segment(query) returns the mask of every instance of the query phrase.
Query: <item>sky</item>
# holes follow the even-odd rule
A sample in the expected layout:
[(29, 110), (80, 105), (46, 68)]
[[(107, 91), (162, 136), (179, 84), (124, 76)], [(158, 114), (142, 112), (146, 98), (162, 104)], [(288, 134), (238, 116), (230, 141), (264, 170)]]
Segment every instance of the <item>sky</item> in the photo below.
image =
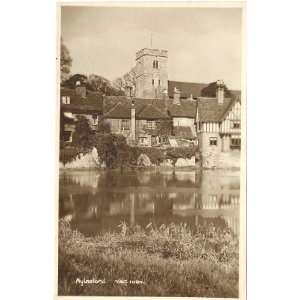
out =
[(151, 47), (151, 34), (152, 36), (152, 48), (168, 50), (168, 80), (209, 83), (221, 78), (230, 89), (241, 89), (241, 35), (242, 13), (240, 8), (197, 8), (179, 7), (175, 8), (109, 7), (80, 7), (64, 6), (61, 12), (61, 33), (64, 43), (69, 50), (73, 61), (71, 70), (72, 74), (80, 73), (85, 75), (94, 74), (100, 75), (112, 80), (123, 75), (135, 66), (135, 55), (138, 50)]

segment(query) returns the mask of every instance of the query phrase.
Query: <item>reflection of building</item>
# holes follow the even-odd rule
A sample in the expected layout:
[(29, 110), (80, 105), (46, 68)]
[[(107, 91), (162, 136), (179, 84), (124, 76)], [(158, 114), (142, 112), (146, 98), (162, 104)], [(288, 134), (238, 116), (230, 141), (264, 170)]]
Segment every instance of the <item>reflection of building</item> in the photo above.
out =
[[(144, 227), (151, 222), (157, 225), (175, 223), (186, 223), (193, 227), (204, 222), (216, 222), (217, 226), (225, 226), (225, 222), (238, 235), (239, 209), (239, 173), (206, 170), (196, 176), (196, 183), (191, 182), (189, 176), (195, 176), (195, 172), (182, 172), (178, 178), (177, 173), (163, 174), (153, 172), (144, 173), (151, 178), (140, 184), (137, 178), (143, 173), (138, 171), (134, 176), (124, 176), (117, 173), (103, 173), (74, 172), (68, 176), (64, 173), (60, 180), (65, 184), (60, 184), (60, 213), (64, 214), (69, 213), (73, 214), (72, 222), (81, 228), (84, 232), (106, 230), (118, 230), (118, 225), (124, 221), (129, 225), (137, 224)], [(95, 187), (96, 178), (101, 177)]]
[(201, 184), (202, 206), (205, 209), (230, 208), (238, 207), (239, 202), (239, 176), (232, 174), (228, 173), (224, 173), (216, 171), (206, 170), (202, 172)]

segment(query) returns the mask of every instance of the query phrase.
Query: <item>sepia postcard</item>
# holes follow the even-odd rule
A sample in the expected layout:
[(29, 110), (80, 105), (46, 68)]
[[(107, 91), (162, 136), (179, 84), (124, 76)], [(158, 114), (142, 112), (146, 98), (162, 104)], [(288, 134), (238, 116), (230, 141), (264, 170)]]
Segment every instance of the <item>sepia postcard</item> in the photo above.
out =
[(181, 297), (246, 299), (246, 112), (245, 71), (245, 2), (140, 2), (58, 3), (57, 8), (57, 131), (59, 143), (57, 147), (57, 182), (56, 295), (56, 299), (83, 299), (99, 297), (140, 297)]

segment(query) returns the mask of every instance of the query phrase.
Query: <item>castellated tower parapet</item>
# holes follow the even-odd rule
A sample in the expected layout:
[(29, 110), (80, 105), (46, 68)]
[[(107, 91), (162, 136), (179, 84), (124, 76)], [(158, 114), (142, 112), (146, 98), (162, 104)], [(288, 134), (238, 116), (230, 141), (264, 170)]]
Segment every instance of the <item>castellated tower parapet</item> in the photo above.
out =
[(154, 49), (144, 48), (136, 53), (136, 97), (148, 99), (151, 98), (163, 99), (163, 92), (168, 89), (168, 50)]

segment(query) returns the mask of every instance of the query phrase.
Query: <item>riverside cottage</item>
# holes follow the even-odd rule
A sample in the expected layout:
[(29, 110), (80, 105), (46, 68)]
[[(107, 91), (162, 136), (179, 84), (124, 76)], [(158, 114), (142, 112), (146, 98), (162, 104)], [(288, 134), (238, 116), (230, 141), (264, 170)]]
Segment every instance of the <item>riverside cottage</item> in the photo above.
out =
[(207, 168), (222, 167), (239, 167), (240, 161), (241, 133), (241, 101), (239, 96), (235, 96), (231, 98), (224, 98), (224, 83), (221, 81), (217, 81), (217, 87), (216, 98), (208, 98), (200, 97), (197, 101), (197, 107), (195, 120), (197, 127), (197, 132), (199, 143), (199, 149), (202, 160), (202, 166)]
[(103, 100), (103, 117), (104, 121), (110, 124), (112, 133), (121, 134), (125, 136), (128, 142), (135, 143), (141, 146), (157, 146), (165, 144), (170, 144), (175, 147), (180, 146), (190, 146), (197, 143), (197, 136), (195, 122), (196, 101), (174, 99), (170, 99), (167, 95), (161, 99), (145, 99), (129, 97), (113, 96), (106, 96)]
[(104, 97), (103, 105), (104, 115), (103, 114), (104, 122), (110, 124), (111, 132), (117, 134), (121, 134), (126, 137), (128, 143), (132, 145), (136, 143), (141, 146), (154, 146), (163, 143), (163, 135), (160, 129), (162, 123), (169, 120), (169, 117), (166, 110), (159, 106), (163, 103), (152, 102), (151, 100), (137, 99), (132, 99), (129, 97), (112, 96), (108, 97)]
[(78, 116), (83, 116), (87, 119), (92, 130), (97, 131), (99, 119), (102, 114), (102, 97), (99, 93), (95, 92), (87, 91), (86, 86), (77, 81), (75, 89), (65, 88), (61, 88), (61, 121), (63, 126), (64, 132), (64, 142), (72, 142), (72, 136), (75, 129), (75, 122)]

